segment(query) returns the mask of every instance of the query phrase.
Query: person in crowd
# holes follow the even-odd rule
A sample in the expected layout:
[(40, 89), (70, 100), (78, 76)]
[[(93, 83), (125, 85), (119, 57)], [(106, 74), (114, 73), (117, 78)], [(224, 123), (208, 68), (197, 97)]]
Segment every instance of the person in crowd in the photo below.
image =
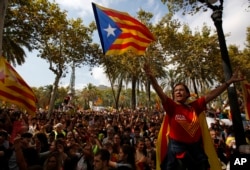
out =
[(145, 139), (143, 138), (139, 138), (139, 140), (137, 140), (137, 142), (135, 154), (135, 160), (137, 168), (137, 170), (148, 170), (149, 168), (148, 160), (146, 154)]
[(225, 144), (223, 139), (222, 139), (216, 135), (216, 129), (215, 131), (212, 127), (209, 131), (210, 131), (210, 135), (215, 148), (217, 154), (219, 159), (220, 159), (221, 163), (225, 164), (225, 166), (228, 162), (229, 161), (226, 155), (226, 144)]
[(36, 133), (34, 136), (35, 145), (37, 146), (35, 146), (38, 152), (41, 153), (49, 151), (50, 146), (48, 142), (48, 139), (45, 133), (39, 132), (40, 133)]
[[(201, 127), (200, 126), (198, 117), (202, 112), (206, 110), (206, 104), (215, 98), (228, 88), (231, 84), (242, 80), (245, 78), (240, 77), (237, 71), (233, 74), (231, 78), (221, 85), (216, 88), (205, 95), (189, 103), (188, 104), (188, 100), (190, 96), (190, 92), (188, 88), (185, 84), (181, 83), (176, 84), (173, 89), (173, 99), (166, 95), (163, 90), (158, 83), (148, 63), (144, 63), (144, 70), (159, 97), (160, 97), (162, 104), (167, 116), (168, 120), (162, 122), (166, 122), (170, 127), (170, 131), (168, 137), (169, 141), (168, 145), (167, 152), (164, 159), (161, 163), (161, 168), (169, 170), (181, 169), (186, 170), (205, 170), (209, 169), (208, 157), (206, 155), (202, 145)], [(164, 136), (167, 134), (162, 134), (160, 135)]]
[(114, 152), (114, 147), (112, 143), (108, 142), (104, 144), (102, 148), (105, 149), (107, 149), (110, 153), (110, 160), (114, 162), (117, 162), (118, 161), (118, 157), (120, 150), (120, 146), (119, 149), (118, 153), (116, 152)]
[(55, 133), (56, 132), (52, 131), (48, 134), (48, 142), (50, 146), (55, 140)]
[(38, 130), (37, 122), (37, 118), (35, 117), (31, 117), (30, 115), (29, 120), (29, 131), (28, 132), (32, 134), (35, 134)]
[(119, 154), (119, 151), (121, 147), (121, 138), (119, 134), (120, 133), (115, 133), (113, 139), (113, 152), (117, 154)]
[(99, 150), (98, 150), (94, 156), (93, 167), (94, 165), (94, 170), (108, 170), (109, 168), (110, 153), (109, 152), (107, 149), (101, 149)]
[(69, 146), (74, 143), (76, 142), (75, 137), (73, 133), (75, 133), (73, 131), (69, 131), (68, 133), (67, 131), (66, 138), (66, 145)]
[(55, 139), (57, 139), (59, 135), (59, 137), (62, 136), (60, 137), (65, 137), (66, 135), (66, 133), (63, 129), (63, 124), (61, 123), (57, 123), (54, 127)]
[(0, 163), (1, 167), (0, 165), (0, 170), (6, 170), (10, 169), (8, 167), (8, 156), (9, 158), (8, 150), (9, 148), (5, 146), (5, 141), (8, 140), (8, 133), (4, 130), (0, 130)]
[(131, 146), (132, 146), (136, 147), (137, 145), (137, 141), (141, 138), (140, 134), (140, 130), (139, 126), (135, 126), (134, 130), (133, 135), (131, 138), (130, 142)]
[(79, 150), (80, 145), (79, 147), (79, 145), (75, 143), (71, 143), (70, 145), (67, 145), (66, 150), (67, 157), (64, 162), (63, 169), (66, 170), (75, 170), (77, 169), (77, 165), (80, 157)]
[(109, 126), (107, 130), (107, 136), (103, 139), (102, 144), (106, 144), (104, 143), (111, 142), (113, 144), (114, 129), (112, 126), (111, 126)]
[(149, 136), (145, 136), (147, 137), (144, 137), (145, 141), (146, 155), (147, 159), (147, 163), (151, 169), (155, 169), (155, 167), (156, 159), (155, 161), (156, 152), (155, 148), (154, 148), (150, 137)]
[(31, 167), (37, 165), (39, 165), (39, 154), (35, 148), (34, 148), (30, 145), (32, 138), (33, 135), (31, 133), (25, 132), (20, 137), (18, 136), (14, 139), (13, 148), (11, 156), (9, 159), (9, 170), (26, 170)]
[(54, 152), (50, 153), (43, 166), (43, 170), (63, 170), (63, 160), (62, 160), (59, 152)]
[(123, 144), (121, 148), (120, 149), (119, 155), (118, 160), (119, 158), (118, 162), (109, 161), (109, 166), (118, 170), (134, 170), (136, 169), (135, 156), (135, 151), (134, 147), (131, 146), (127, 144)]
[(124, 130), (123, 134), (121, 134), (122, 145), (123, 144), (129, 144), (130, 146), (131, 142), (130, 144), (131, 136), (131, 128), (130, 127), (126, 127)]

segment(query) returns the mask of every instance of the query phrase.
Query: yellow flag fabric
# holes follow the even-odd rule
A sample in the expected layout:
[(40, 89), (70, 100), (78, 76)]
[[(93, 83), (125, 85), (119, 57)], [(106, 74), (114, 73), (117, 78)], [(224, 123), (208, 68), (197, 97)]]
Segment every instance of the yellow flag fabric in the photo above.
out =
[(162, 161), (163, 161), (166, 154), (167, 153), (168, 139), (169, 130), (168, 117), (166, 114), (163, 119), (163, 122), (162, 122), (160, 130), (158, 134), (156, 149), (156, 170), (161, 170), (161, 168), (160, 166)]
[[(201, 128), (203, 141), (204, 148), (206, 155), (207, 153), (209, 163), (210, 165), (210, 170), (221, 170), (221, 164), (219, 160), (212, 141), (206, 120), (205, 114), (203, 113), (202, 112), (199, 116), (199, 120)], [(167, 152), (168, 138), (169, 130), (168, 119), (167, 115), (165, 115), (158, 135), (157, 141), (156, 152), (156, 170), (161, 170), (160, 166)]]
[(34, 115), (36, 110), (36, 102), (37, 100), (33, 91), (32, 90), (22, 78), (15, 70), (7, 61), (4, 57), (0, 57), (0, 99), (9, 103), (14, 104), (24, 109), (30, 114)]
[(203, 143), (204, 148), (206, 155), (207, 153), (209, 163), (210, 165), (210, 170), (221, 170), (221, 164), (218, 157), (212, 140), (211, 137), (208, 127), (205, 115), (205, 113), (201, 113), (199, 116), (199, 119), (202, 133)]
[(250, 119), (250, 83), (247, 82), (249, 81), (244, 80), (246, 81), (243, 81), (241, 82), (243, 94), (244, 106), (245, 113), (246, 119), (246, 120), (250, 120), (249, 117)]

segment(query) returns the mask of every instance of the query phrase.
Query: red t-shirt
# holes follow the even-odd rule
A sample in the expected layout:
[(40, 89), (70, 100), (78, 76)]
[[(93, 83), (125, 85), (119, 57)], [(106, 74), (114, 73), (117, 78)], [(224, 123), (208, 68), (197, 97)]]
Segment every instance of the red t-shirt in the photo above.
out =
[(177, 141), (187, 143), (194, 143), (199, 141), (201, 137), (201, 131), (198, 116), (201, 112), (205, 110), (206, 108), (205, 98), (203, 97), (202, 97), (188, 104), (180, 104), (173, 101), (172, 99), (168, 98), (167, 102), (162, 104), (169, 118), (169, 122), (170, 130), (169, 137)]

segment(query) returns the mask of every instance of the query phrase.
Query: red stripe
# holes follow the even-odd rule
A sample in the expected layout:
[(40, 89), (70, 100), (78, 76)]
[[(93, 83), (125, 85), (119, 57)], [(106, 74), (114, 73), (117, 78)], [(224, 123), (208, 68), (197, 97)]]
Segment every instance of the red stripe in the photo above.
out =
[[(118, 18), (123, 23), (117, 23), (120, 28), (124, 28), (132, 30), (136, 30), (142, 33), (147, 37), (153, 40), (155, 40), (152, 34), (145, 25), (140, 22), (134, 18), (128, 15), (125, 15), (119, 12), (110, 11), (108, 10), (104, 10), (105, 13), (109, 16)], [(136, 25), (132, 26), (128, 24), (123, 24), (124, 22), (124, 20), (129, 21), (135, 24)]]
[(107, 9), (108, 10), (103, 10), (103, 12), (104, 12), (109, 16), (119, 18), (121, 20), (126, 20), (132, 22), (137, 25), (139, 25), (146, 28), (145, 25), (144, 25), (140, 22), (134, 18), (127, 14), (126, 15), (117, 11), (117, 12), (112, 11)]
[(23, 90), (16, 86), (6, 86), (6, 88), (8, 88), (16, 92), (24, 97), (29, 98), (31, 100), (36, 101), (36, 99), (34, 95), (32, 95), (33, 93), (33, 91), (29, 91), (29, 92)]
[(25, 99), (14, 96), (11, 94), (4, 91), (0, 90), (0, 95), (10, 100), (18, 102), (24, 106), (25, 107), (33, 111), (36, 111), (35, 102), (34, 100), (34, 105), (29, 103), (29, 101), (28, 103), (26, 99), (25, 101)]
[(20, 84), (25, 87), (32, 91), (32, 90), (28, 85), (21, 77), (13, 68), (9, 63), (5, 62), (5, 64), (6, 64), (8, 69), (12, 71), (15, 75), (15, 76)]
[(140, 36), (129, 33), (123, 33), (117, 38), (120, 39), (133, 38), (141, 42), (146, 43), (150, 43), (151, 41), (147, 39), (140, 37)]
[(143, 51), (147, 48), (145, 47), (139, 46), (139, 45), (133, 42), (127, 42), (129, 43), (116, 44), (112, 44), (109, 49), (110, 50), (119, 49), (123, 49), (128, 47), (131, 46), (135, 48), (139, 51), (140, 51), (144, 50)]

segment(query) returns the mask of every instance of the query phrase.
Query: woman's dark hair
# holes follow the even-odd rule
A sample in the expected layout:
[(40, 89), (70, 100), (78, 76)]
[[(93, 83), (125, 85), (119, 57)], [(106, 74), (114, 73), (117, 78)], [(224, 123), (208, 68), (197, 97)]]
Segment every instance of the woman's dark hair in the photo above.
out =
[(50, 158), (55, 157), (56, 161), (56, 167), (58, 167), (54, 170), (56, 170), (60, 169), (63, 165), (62, 164), (62, 159), (59, 152), (55, 151), (55, 152), (50, 153), (47, 158), (43, 166), (44, 168), (44, 170), (47, 170), (47, 166)]
[(41, 133), (38, 133), (34, 136), (40, 141), (41, 145), (41, 151), (39, 152), (44, 152), (49, 150), (50, 146), (49, 147), (48, 139), (45, 133), (39, 132)]
[(188, 87), (183, 83), (177, 83), (173, 88), (172, 95), (173, 100), (174, 98), (174, 91), (177, 86), (182, 85), (185, 89), (188, 94), (187, 98), (191, 97), (190, 96), (190, 91)]

